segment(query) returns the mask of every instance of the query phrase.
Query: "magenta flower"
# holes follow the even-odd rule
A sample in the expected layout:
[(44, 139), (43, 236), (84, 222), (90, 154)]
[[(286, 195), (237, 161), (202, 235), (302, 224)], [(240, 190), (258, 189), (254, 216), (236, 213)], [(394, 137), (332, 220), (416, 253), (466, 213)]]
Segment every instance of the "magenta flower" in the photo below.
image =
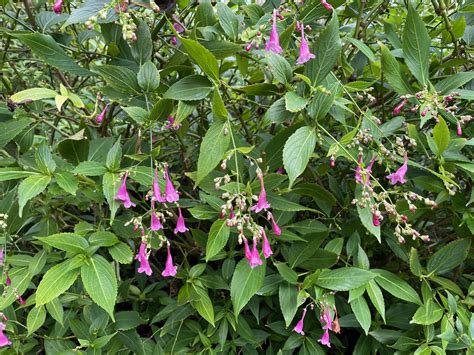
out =
[(170, 246), (168, 244), (167, 249), (167, 258), (165, 266), (165, 270), (162, 272), (162, 276), (164, 277), (175, 276), (177, 272), (177, 266), (174, 266), (170, 250)]
[(11, 345), (11, 343), (7, 336), (2, 332), (5, 330), (6, 326), (4, 323), (0, 323), (0, 347)]
[(392, 113), (394, 115), (398, 115), (403, 107), (404, 107), (407, 102), (406, 98), (405, 100), (404, 98), (399, 105), (395, 106), (395, 107)]
[(157, 231), (161, 229), (163, 229), (163, 225), (161, 223), (160, 219), (157, 217), (155, 209), (154, 200), (152, 200), (151, 203), (152, 207), (151, 214), (151, 218), (150, 229), (153, 231)]
[(269, 258), (273, 253), (271, 249), (271, 247), (266, 235), (266, 234), (263, 227), (262, 229), (263, 243), (262, 250), (265, 258)]
[(161, 193), (161, 192), (158, 181), (158, 173), (156, 168), (154, 173), (153, 188), (153, 195), (155, 200), (159, 202), (163, 203), (166, 201), (164, 197)]
[(273, 19), (272, 26), (270, 34), (270, 37), (266, 44), (265, 49), (267, 51), (272, 51), (275, 53), (279, 54), (283, 52), (283, 50), (279, 43), (279, 38), (276, 23), (276, 16), (277, 14), (275, 9), (273, 12)]
[(175, 124), (175, 121), (173, 116), (168, 116), (167, 118), (168, 122), (165, 126), (165, 128), (175, 130), (175, 131), (178, 130), (181, 126), (181, 124)]
[(174, 28), (177, 33), (181, 33), (184, 32), (184, 27), (179, 23), (175, 22), (173, 25)]
[(4, 263), (4, 252), (3, 248), (0, 248), (0, 265), (1, 267)]
[(7, 273), (5, 281), (6, 286), (10, 286), (11, 284), (11, 279)]
[(276, 171), (277, 174), (285, 174), (286, 172), (284, 168), (283, 167), (279, 167)]
[(460, 123), (458, 120), (457, 125), (457, 134), (460, 138), (462, 135), (462, 128)]
[(147, 244), (143, 241), (142, 241), (139, 248), (139, 252), (134, 259), (140, 261), (140, 265), (137, 271), (139, 273), (144, 273), (149, 276), (152, 274), (152, 270), (149, 263), (148, 258), (149, 256), (147, 252)]
[(301, 24), (301, 40), (299, 57), (296, 63), (300, 65), (305, 63), (314, 58), (315, 58), (315, 55), (310, 52), (309, 46), (304, 34), (304, 26), (305, 25)]
[(325, 0), (321, 0), (321, 4), (328, 10), (330, 11), (334, 8)]
[(180, 233), (184, 233), (189, 230), (186, 226), (185, 223), (185, 221), (182, 215), (181, 208), (178, 208), (179, 214), (177, 222), (176, 227), (174, 230), (174, 234)]
[(56, 14), (60, 14), (61, 13), (61, 9), (63, 1), (64, 0), (56, 0), (53, 6), (53, 10)]
[(243, 236), (244, 249), (244, 253), (245, 257), (248, 261), (250, 265), (250, 263), (252, 256), (252, 252), (250, 250), (247, 239), (244, 237)]
[(301, 335), (303, 335), (305, 334), (303, 330), (304, 324), (304, 320), (307, 310), (308, 309), (304, 308), (303, 311), (302, 317), (301, 318), (297, 323), (293, 330)]
[(322, 323), (326, 323), (323, 325), (323, 329), (330, 330), (332, 330), (332, 325), (333, 321), (330, 308), (328, 305), (325, 305), (322, 311), (320, 320), (321, 320)]
[(373, 225), (376, 227), (380, 226), (380, 221), (379, 216), (375, 213), (373, 213)]
[(172, 202), (176, 202), (179, 200), (179, 196), (177, 192), (174, 187), (169, 175), (168, 169), (166, 166), (164, 173), (166, 181), (165, 191), (165, 195), (166, 201), (172, 203)]
[(21, 305), (25, 305), (26, 303), (26, 301), (21, 297), (23, 296), (18, 296), (18, 300), (20, 304)]
[(131, 203), (130, 197), (128, 193), (126, 185), (126, 181), (128, 176), (128, 172), (126, 172), (122, 181), (122, 183), (115, 197), (116, 200), (121, 200), (123, 203), (125, 208), (136, 207), (136, 206), (132, 201)]
[(270, 204), (268, 202), (266, 198), (266, 193), (264, 185), (263, 176), (261, 173), (257, 175), (260, 181), (261, 189), (258, 200), (257, 204), (251, 207), (250, 210), (255, 212), (257, 213), (264, 209), (270, 208)]
[(355, 177), (356, 183), (363, 184), (366, 186), (370, 186), (371, 185), (370, 180), (370, 173), (371, 175), (373, 165), (375, 161), (375, 157), (374, 157), (365, 170), (365, 184), (364, 182), (364, 178), (362, 175), (362, 166), (363, 160), (361, 155), (360, 156), (359, 154), (358, 165), (355, 171)]
[(272, 214), (270, 213), (269, 212), (269, 216), (271, 220), (273, 232), (276, 236), (280, 236), (281, 234), (281, 230), (279, 226), (277, 224)]
[(98, 115), (96, 119), (97, 123), (101, 124), (105, 116), (107, 110), (107, 106), (106, 106), (99, 115)]
[(253, 242), (253, 246), (251, 254), (251, 257), (249, 261), (249, 264), (251, 268), (254, 268), (258, 266), (263, 264), (263, 262), (260, 257), (257, 247), (257, 244), (254, 238)]
[(407, 172), (407, 164), (408, 158), (406, 154), (404, 158), (404, 163), (396, 172), (392, 173), (387, 176), (387, 180), (388, 178), (393, 186), (394, 185), (398, 183), (402, 184), (406, 183), (405, 176)]
[(323, 334), (321, 338), (317, 341), (319, 342), (323, 345), (324, 345), (330, 348), (331, 347), (330, 340), (329, 331), (330, 330), (326, 329)]

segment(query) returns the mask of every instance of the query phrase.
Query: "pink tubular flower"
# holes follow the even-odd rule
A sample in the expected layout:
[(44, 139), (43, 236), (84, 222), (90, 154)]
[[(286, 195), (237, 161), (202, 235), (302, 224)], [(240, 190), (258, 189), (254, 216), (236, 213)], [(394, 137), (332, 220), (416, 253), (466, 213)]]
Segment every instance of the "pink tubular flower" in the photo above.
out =
[(177, 222), (176, 227), (174, 230), (174, 234), (183, 233), (184, 233), (189, 230), (186, 226), (185, 223), (185, 221), (182, 215), (181, 208), (178, 208), (179, 214)]
[(139, 273), (144, 273), (149, 276), (152, 274), (152, 270), (149, 263), (148, 258), (149, 256), (147, 252), (147, 244), (143, 241), (142, 241), (139, 248), (139, 252), (136, 256), (135, 259), (139, 261), (140, 265), (137, 271)]
[(266, 234), (263, 227), (262, 229), (263, 243), (262, 250), (265, 258), (269, 258), (273, 253), (271, 249), (271, 247), (266, 235)]
[(269, 215), (272, 225), (273, 232), (276, 236), (280, 236), (281, 234), (281, 230), (279, 226), (277, 224), (272, 214), (270, 212)]
[(458, 120), (457, 125), (457, 136), (461, 137), (462, 135), (462, 128), (460, 123)]
[(177, 131), (181, 126), (181, 124), (175, 124), (175, 121), (173, 116), (168, 116), (167, 118), (168, 122), (165, 126), (165, 128)]
[(21, 297), (23, 296), (18, 296), (18, 300), (20, 304), (21, 305), (25, 305), (26, 303), (26, 301)]
[(0, 347), (11, 345), (11, 341), (8, 338), (3, 332), (5, 330), (6, 326), (4, 323), (0, 323)]
[(321, 315), (320, 319), (322, 323), (326, 323), (323, 325), (323, 329), (330, 330), (332, 330), (332, 327), (333, 321), (330, 307), (326, 304), (323, 309)]
[(321, 0), (321, 4), (328, 10), (330, 11), (334, 9), (333, 8), (326, 0)]
[(177, 266), (175, 266), (173, 265), (173, 261), (170, 250), (170, 246), (168, 244), (167, 249), (167, 258), (165, 266), (165, 270), (162, 272), (162, 276), (164, 277), (175, 276), (177, 272)]
[(0, 265), (1, 267), (4, 263), (4, 252), (3, 248), (0, 248)]
[(158, 181), (158, 173), (156, 168), (154, 173), (153, 188), (153, 196), (156, 201), (163, 203), (166, 201), (164, 197), (161, 193), (161, 192)]
[(301, 318), (297, 323), (293, 330), (301, 335), (303, 335), (305, 334), (303, 330), (304, 324), (304, 320), (307, 310), (308, 309), (304, 308), (303, 311), (302, 317)]
[(250, 250), (247, 239), (244, 237), (243, 236), (244, 250), (244, 255), (247, 260), (248, 260), (249, 264), (250, 264), (252, 256), (252, 252)]
[(276, 24), (276, 21), (277, 13), (275, 9), (273, 12), (273, 19), (272, 26), (270, 34), (270, 37), (266, 44), (265, 49), (267, 51), (272, 51), (275, 53), (279, 54), (283, 52), (283, 50), (279, 43), (279, 37)]
[(285, 174), (286, 171), (285, 170), (283, 167), (279, 167), (276, 171), (277, 174)]
[(407, 102), (406, 98), (405, 100), (404, 98), (399, 105), (395, 106), (395, 107), (392, 113), (394, 115), (398, 115), (403, 107), (404, 107)]
[(297, 61), (297, 64), (301, 65), (314, 58), (315, 58), (315, 55), (310, 52), (309, 46), (304, 34), (304, 26), (305, 25), (301, 24), (301, 41), (300, 48), (299, 57)]
[(330, 330), (326, 329), (323, 334), (321, 338), (317, 341), (319, 342), (323, 345), (324, 345), (330, 348), (331, 347), (330, 340), (329, 331)]
[(380, 226), (380, 221), (379, 216), (375, 213), (373, 213), (373, 225), (376, 227)]
[(174, 28), (177, 33), (181, 33), (184, 32), (184, 27), (179, 23), (175, 22), (173, 25)]
[(61, 13), (61, 9), (63, 1), (64, 0), (56, 0), (53, 6), (53, 10), (56, 14), (60, 14)]
[(263, 262), (260, 257), (257, 247), (257, 244), (254, 238), (253, 242), (253, 246), (250, 259), (249, 262), (250, 267), (253, 268), (263, 264)]
[(165, 195), (166, 201), (172, 203), (172, 202), (176, 202), (179, 200), (179, 196), (177, 192), (174, 187), (169, 175), (168, 169), (166, 166), (164, 173), (166, 181), (165, 191)]
[(257, 213), (264, 209), (270, 208), (270, 204), (268, 202), (266, 198), (266, 193), (264, 185), (263, 176), (261, 173), (257, 175), (260, 181), (261, 189), (258, 200), (257, 204), (251, 207), (250, 210), (255, 212)]
[(362, 164), (363, 162), (362, 155), (359, 155), (358, 164), (358, 165), (355, 172), (355, 177), (356, 183), (363, 184), (366, 186), (370, 186), (370, 173), (371, 175), (373, 165), (375, 161), (375, 157), (374, 157), (365, 170), (365, 182), (364, 184), (364, 179), (362, 175)]
[(7, 273), (5, 281), (6, 286), (10, 286), (11, 284), (11, 279)]
[(96, 119), (97, 123), (101, 124), (105, 116), (107, 110), (107, 106), (106, 106), (99, 115), (98, 115)]
[(408, 158), (406, 154), (404, 158), (404, 163), (396, 172), (392, 173), (387, 176), (387, 180), (388, 178), (393, 186), (394, 185), (398, 183), (402, 184), (406, 183), (405, 176), (407, 172), (407, 164)]
[(128, 193), (126, 185), (126, 181), (128, 176), (128, 172), (126, 172), (121, 185), (115, 197), (116, 200), (121, 200), (124, 204), (125, 209), (126, 208), (135, 207), (137, 206), (132, 202), (131, 203), (130, 197)]
[(163, 229), (163, 225), (161, 223), (160, 219), (157, 217), (155, 209), (154, 200), (152, 200), (151, 203), (152, 207), (151, 214), (151, 218), (150, 229), (153, 231), (157, 231), (161, 229)]

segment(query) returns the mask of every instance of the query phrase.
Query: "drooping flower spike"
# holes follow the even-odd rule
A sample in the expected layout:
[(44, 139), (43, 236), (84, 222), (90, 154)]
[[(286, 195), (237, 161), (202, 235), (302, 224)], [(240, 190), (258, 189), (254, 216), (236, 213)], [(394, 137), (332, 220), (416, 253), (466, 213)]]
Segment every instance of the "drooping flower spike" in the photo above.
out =
[[(152, 274), (152, 270), (150, 266), (148, 258), (149, 258), (149, 256), (147, 252), (147, 246), (146, 241), (142, 240), (139, 248), (139, 252), (136, 256), (135, 259), (139, 261), (140, 265), (137, 271), (139, 273), (144, 273), (149, 276), (153, 275)], [(143, 230), (142, 233), (143, 235)]]
[(136, 207), (136, 203), (131, 202), (130, 197), (128, 193), (126, 185), (126, 181), (128, 176), (128, 172), (126, 172), (122, 181), (122, 183), (115, 197), (116, 200), (119, 200), (123, 202), (125, 208)]
[(151, 203), (152, 207), (151, 212), (151, 216), (150, 229), (153, 231), (157, 231), (164, 228), (159, 218), (157, 217), (155, 209), (155, 203), (153, 199), (152, 199)]
[(176, 226), (174, 230), (174, 234), (183, 233), (184, 233), (189, 230), (187, 227), (186, 227), (184, 218), (181, 211), (181, 208), (178, 208), (179, 213), (177, 222)]
[(8, 346), (11, 345), (11, 341), (8, 338), (4, 333), (3, 331), (5, 330), (6, 326), (4, 323), (0, 323), (0, 347)]
[(160, 187), (158, 181), (158, 172), (156, 168), (154, 172), (153, 189), (153, 196), (155, 200), (161, 203), (164, 203), (166, 200), (164, 196), (161, 193)]
[(303, 64), (316, 57), (315, 56), (315, 55), (310, 52), (309, 46), (304, 34), (304, 26), (301, 22), (300, 28), (301, 26), (301, 41), (299, 55), (297, 62), (299, 65)]
[(56, 0), (53, 6), (53, 10), (56, 14), (60, 14), (61, 13), (61, 9), (63, 1), (64, 0)]
[(305, 334), (303, 330), (304, 324), (304, 320), (307, 310), (308, 309), (304, 308), (303, 311), (302, 317), (301, 318), (297, 323), (293, 329), (293, 330), (301, 335), (303, 335)]
[(263, 239), (262, 246), (262, 250), (265, 258), (269, 258), (273, 253), (271, 249), (271, 247), (265, 232), (264, 228), (262, 228), (261, 231)]
[(386, 179), (389, 179), (391, 184), (394, 185), (398, 183), (403, 184), (406, 182), (405, 176), (407, 172), (408, 167), (407, 165), (408, 159), (407, 154), (405, 154), (404, 161), (403, 165), (396, 171), (395, 172), (388, 175)]
[(251, 207), (250, 210), (253, 211), (257, 213), (264, 209), (266, 209), (270, 208), (270, 204), (267, 200), (266, 195), (266, 191), (264, 185), (263, 177), (262, 173), (258, 173), (258, 177), (260, 181), (261, 188), (257, 204)]
[(173, 265), (173, 261), (172, 256), (170, 251), (170, 247), (168, 244), (167, 249), (167, 258), (165, 266), (165, 270), (162, 272), (162, 276), (164, 277), (168, 277), (170, 276), (174, 277), (176, 275), (177, 271), (177, 266)]
[(165, 195), (166, 201), (171, 203), (173, 202), (177, 202), (179, 199), (179, 195), (175, 189), (173, 184), (170, 178), (168, 169), (169, 168), (165, 167), (165, 171), (164, 173), (166, 181), (165, 191)]
[(283, 52), (283, 50), (279, 43), (279, 37), (277, 29), (277, 22), (276, 18), (277, 16), (277, 12), (275, 9), (273, 12), (272, 26), (270, 34), (270, 37), (266, 44), (265, 49), (267, 51), (271, 51), (275, 53), (279, 54)]

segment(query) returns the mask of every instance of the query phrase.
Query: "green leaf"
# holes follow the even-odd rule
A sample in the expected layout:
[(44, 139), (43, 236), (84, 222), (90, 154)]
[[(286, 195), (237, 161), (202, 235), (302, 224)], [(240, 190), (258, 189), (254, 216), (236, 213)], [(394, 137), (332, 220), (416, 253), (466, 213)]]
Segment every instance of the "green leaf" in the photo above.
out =
[(394, 274), (388, 271), (380, 269), (372, 269), (371, 271), (375, 273), (376, 275), (375, 281), (385, 290), (394, 296), (400, 299), (417, 304), (421, 304), (421, 301), (416, 291), (405, 281), (400, 278)]
[(89, 20), (92, 16), (96, 16), (99, 11), (103, 9), (106, 4), (109, 3), (109, 0), (87, 0), (82, 3), (80, 7), (72, 10), (71, 14), (63, 25), (62, 29), (72, 24), (80, 23), (84, 23)]
[(334, 103), (335, 98), (339, 95), (340, 91), (340, 85), (338, 81), (333, 75), (329, 75), (322, 81), (322, 85), (329, 91), (329, 94), (322, 92), (317, 92), (312, 99), (309, 105), (308, 109), (308, 113), (314, 121), (318, 121), (323, 119), (327, 114), (330, 110)]
[(213, 114), (216, 118), (223, 119), (227, 119), (228, 113), (228, 112), (223, 101), (220, 93), (218, 87), (215, 87), (213, 93), (212, 106), (212, 110)]
[(52, 317), (54, 319), (63, 326), (64, 312), (62, 304), (58, 298), (54, 298), (51, 302), (46, 303), (46, 308)]
[(91, 75), (91, 72), (79, 66), (70, 58), (53, 38), (54, 37), (37, 32), (32, 33), (9, 33), (14, 37), (18, 39), (31, 49), (36, 55), (46, 63), (56, 68), (70, 73), (75, 75), (86, 76)]
[(331, 290), (338, 291), (346, 291), (357, 288), (367, 283), (375, 277), (376, 275), (369, 271), (353, 267), (344, 267), (339, 269), (329, 270), (323, 270), (320, 274), (316, 282), (317, 285)]
[(48, 175), (54, 172), (56, 168), (56, 164), (49, 149), (49, 146), (44, 142), (37, 147), (35, 154), (35, 160), (38, 168), (43, 174)]
[(56, 97), (57, 93), (53, 90), (45, 88), (33, 88), (25, 90), (16, 93), (9, 98), (15, 103), (21, 103), (31, 101), (35, 101), (45, 99), (50, 99)]
[(112, 246), (120, 242), (116, 235), (113, 233), (109, 231), (97, 231), (92, 234), (89, 238), (89, 242), (93, 245), (108, 247)]
[(225, 152), (226, 152), (230, 142), (230, 134), (228, 126), (225, 122), (216, 121), (216, 122), (212, 124), (206, 133), (201, 144), (197, 167), (197, 172), (196, 185), (198, 185), (219, 163), (222, 159)]
[(10, 167), (6, 167), (8, 168), (0, 168), (0, 182), (4, 181), (20, 179), (35, 175), (40, 175), (36, 172), (30, 171), (25, 171), (20, 168)]
[(382, 292), (379, 287), (377, 283), (373, 280), (370, 280), (366, 287), (367, 292), (372, 303), (379, 313), (384, 321), (385, 323), (385, 304)]
[(202, 69), (205, 74), (214, 80), (219, 81), (219, 68), (217, 60), (211, 52), (206, 48), (198, 42), (193, 40), (180, 37), (180, 41), (181, 41), (185, 49), (188, 54), (198, 66)]
[(18, 188), (19, 217), (22, 217), (22, 213), (23, 209), (27, 202), (41, 193), (45, 190), (51, 180), (51, 176), (39, 175), (34, 175), (27, 178), (21, 182)]
[(284, 84), (288, 83), (292, 80), (293, 72), (291, 66), (285, 58), (273, 52), (267, 52), (266, 55), (268, 64), (270, 68), (271, 74), (272, 72), (274, 78), (280, 83)]
[(290, 284), (286, 282), (281, 282), (279, 289), (279, 300), (280, 306), (285, 322), (286, 328), (290, 325), (298, 309), (298, 290), (297, 286)]
[(451, 270), (459, 265), (466, 259), (469, 254), (471, 243), (471, 238), (464, 238), (453, 241), (449, 243), (432, 255), (428, 261), (427, 268), (430, 273), (438, 274), (442, 274), (447, 272)]
[(417, 10), (413, 8), (413, 6), (410, 2), (408, 5), (408, 12), (403, 33), (403, 50), (405, 62), (412, 73), (422, 86), (429, 84), (429, 75), (428, 71), (429, 67), (429, 49), (431, 40), (422, 20), (419, 15)]
[(239, 28), (239, 19), (226, 4), (219, 2), (216, 4), (217, 12), (217, 16), (220, 24), (225, 33), (230, 39), (234, 41), (237, 39)]
[(146, 92), (152, 92), (156, 90), (159, 86), (160, 82), (160, 75), (155, 65), (151, 62), (147, 60), (141, 67), (137, 75), (137, 81), (139, 86)]
[(32, 276), (34, 276), (40, 273), (43, 269), (46, 263), (47, 258), (48, 254), (45, 249), (42, 249), (42, 250), (35, 254), (35, 255), (32, 260), (28, 266), (29, 272)]
[(137, 38), (132, 44), (131, 49), (132, 55), (138, 64), (141, 66), (145, 63), (150, 61), (151, 59), (153, 47), (151, 36), (148, 23), (143, 20), (139, 20), (139, 23), (136, 31), (135, 31)]
[(304, 109), (310, 100), (302, 97), (295, 93), (295, 92), (290, 91), (285, 94), (285, 107), (287, 111), (294, 113), (298, 112)]
[(206, 320), (214, 327), (215, 325), (214, 316), (214, 312), (213, 303), (209, 297), (207, 290), (194, 284), (192, 284), (191, 290), (191, 297), (192, 301), (191, 303), (201, 316)]
[(83, 262), (82, 256), (76, 256), (75, 258), (66, 260), (66, 261), (54, 266), (45, 273), (36, 291), (36, 305), (39, 306), (50, 302), (70, 288), (77, 278), (80, 272), (80, 267)]
[(116, 172), (119, 168), (120, 170), (120, 166), (122, 159), (122, 149), (120, 141), (120, 139), (118, 139), (111, 149), (109, 151), (107, 155), (106, 162), (106, 167), (112, 172)]
[(367, 303), (364, 297), (360, 296), (350, 302), (351, 308), (357, 320), (363, 329), (367, 336), (370, 328), (371, 322), (371, 316), (369, 308)]
[[(365, 208), (361, 208), (357, 203), (357, 209), (359, 217), (363, 225), (371, 234), (375, 236), (380, 244), (381, 240), (381, 230), (380, 226), (374, 226), (372, 213), (368, 204)], [(355, 194), (356, 199), (362, 199), (362, 189), (360, 185), (356, 185)]]
[(440, 81), (436, 83), (435, 87), (437, 91), (443, 94), (448, 94), (454, 90), (457, 89), (463, 85), (474, 79), (474, 71), (467, 72), (461, 72), (451, 75)]
[(63, 190), (73, 195), (76, 195), (76, 191), (78, 190), (79, 186), (79, 182), (76, 176), (69, 172), (59, 172), (54, 175), (57, 183)]
[(366, 44), (359, 40), (351, 37), (347, 37), (347, 40), (356, 47), (372, 62), (375, 62), (376, 60), (375, 56), (372, 51)]
[(46, 237), (37, 237), (38, 240), (57, 249), (73, 253), (84, 253), (89, 246), (89, 244), (85, 238), (77, 234), (71, 233), (59, 233)]
[(100, 75), (107, 83), (111, 87), (121, 92), (134, 95), (139, 95), (141, 91), (138, 83), (136, 74), (131, 70), (125, 67), (112, 65), (95, 65), (91, 67), (92, 71)]
[(396, 59), (390, 51), (386, 46), (379, 42), (379, 45), (381, 49), (381, 59), (383, 72), (385, 77), (387, 81), (394, 90), (396, 92), (400, 95), (405, 95), (413, 91), (407, 79), (407, 77), (402, 71), (399, 64)]
[(27, 118), (22, 118), (18, 120), (14, 119), (2, 122), (0, 122), (0, 148), (2, 148), (9, 142), (23, 131), (27, 127), (31, 124), (31, 119)]
[(209, 232), (206, 248), (206, 261), (209, 261), (212, 257), (216, 255), (223, 249), (227, 242), (229, 237), (230, 232), (230, 228), (226, 224), (226, 219), (217, 219), (212, 225)]
[(287, 139), (283, 151), (283, 161), (284, 167), (289, 177), (289, 187), (291, 188), (297, 177), (305, 170), (311, 156), (314, 151), (316, 143), (316, 134), (314, 129), (307, 126), (305, 126), (300, 128)]
[(76, 174), (79, 174), (87, 176), (101, 176), (105, 174), (107, 170), (106, 169), (103, 164), (100, 163), (95, 161), (84, 161), (79, 163), (79, 164), (72, 172)]
[(175, 83), (168, 89), (164, 95), (164, 99), (170, 99), (187, 101), (194, 100), (199, 100), (203, 99), (208, 96), (208, 95), (212, 89), (212, 84), (206, 77), (198, 75), (190, 75), (192, 76), (187, 76)]
[(132, 251), (128, 245), (122, 242), (118, 242), (120, 243), (114, 245), (108, 249), (110, 254), (114, 260), (120, 263), (121, 264), (129, 264), (131, 263), (133, 259), (133, 255)]
[(283, 279), (289, 283), (295, 285), (297, 284), (298, 274), (293, 270), (285, 263), (275, 263), (275, 265)]
[(28, 337), (41, 327), (44, 323), (46, 319), (46, 311), (44, 307), (42, 306), (38, 306), (40, 307), (34, 307), (28, 314), (27, 319), (27, 323)]
[(114, 321), (114, 307), (116, 302), (118, 286), (114, 270), (108, 261), (101, 256), (97, 254), (89, 259), (81, 268), (81, 277), (85, 289), (95, 303), (105, 310)]
[(245, 305), (246, 305), (255, 293), (262, 287), (265, 276), (265, 272), (266, 264), (264, 264), (251, 269), (246, 259), (242, 259), (237, 265), (234, 272), (231, 283), (231, 299), (233, 304), (234, 312), (236, 318)]
[(417, 310), (413, 316), (411, 323), (414, 323), (424, 325), (428, 325), (433, 324), (437, 322), (442, 318), (443, 314), (443, 309), (435, 303), (432, 299), (428, 299), (425, 305), (420, 306)]
[(339, 26), (337, 16), (332, 16), (332, 17), (321, 34), (315, 42), (313, 46), (313, 52), (316, 57), (307, 63), (305, 70), (306, 74), (312, 81), (315, 86), (320, 84), (329, 73), (335, 65), (341, 49), (341, 43), (339, 35)]
[(112, 173), (108, 172), (103, 175), (103, 193), (106, 199), (110, 209), (111, 214), (110, 219), (110, 224), (114, 222), (115, 215), (119, 207), (119, 203), (115, 199), (118, 190), (120, 185), (120, 180), (117, 174)]
[(433, 129), (433, 137), (436, 144), (438, 150), (437, 154), (440, 155), (445, 151), (449, 144), (450, 140), (450, 132), (448, 127), (446, 123), (442, 117), (438, 117), (438, 122)]
[(418, 255), (418, 253), (416, 249), (412, 247), (410, 251), (410, 259), (409, 257), (410, 265), (410, 269), (412, 273), (416, 276), (421, 276), (422, 274), (422, 269)]
[(114, 325), (114, 326), (116, 330), (128, 330), (133, 329), (146, 322), (141, 318), (139, 313), (135, 311), (120, 311), (122, 312), (117, 312), (115, 316), (116, 318)]

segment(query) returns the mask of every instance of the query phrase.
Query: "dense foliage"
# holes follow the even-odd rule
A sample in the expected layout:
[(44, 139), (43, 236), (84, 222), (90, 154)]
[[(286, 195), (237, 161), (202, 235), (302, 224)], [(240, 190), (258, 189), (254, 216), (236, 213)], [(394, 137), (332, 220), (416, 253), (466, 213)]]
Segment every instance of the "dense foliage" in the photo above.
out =
[(93, 354), (229, 354), (415, 353), (419, 354), (472, 353), (474, 349), (474, 295), (473, 258), (469, 253), (474, 226), (472, 110), (474, 95), (473, 49), (474, 37), (474, 2), (468, 1), (309, 0), (291, 1), (159, 1), (147, 3), (118, 0), (52, 1), (39, 0), (1, 0), (0, 204), (1, 282), (0, 353)]

